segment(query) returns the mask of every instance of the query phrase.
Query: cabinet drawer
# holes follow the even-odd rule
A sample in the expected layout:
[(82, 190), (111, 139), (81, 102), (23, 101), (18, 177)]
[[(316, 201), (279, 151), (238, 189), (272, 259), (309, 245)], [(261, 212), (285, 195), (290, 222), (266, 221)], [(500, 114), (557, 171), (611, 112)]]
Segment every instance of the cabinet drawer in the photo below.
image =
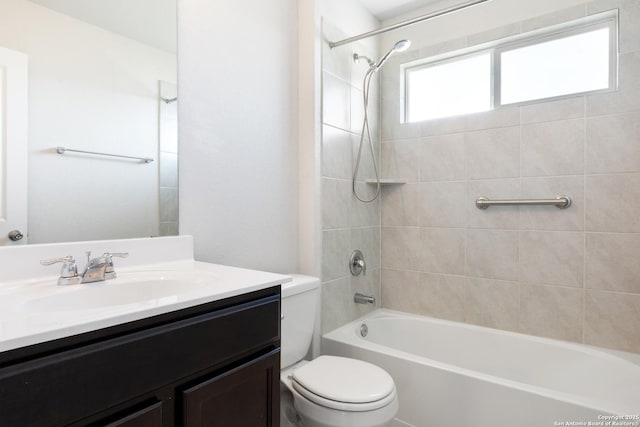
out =
[(156, 389), (182, 378), (212, 367), (221, 367), (240, 357), (270, 346), (279, 347), (279, 297), (271, 296), (232, 307), (199, 315), (172, 323), (155, 327), (0, 369), (0, 423), (3, 427), (52, 426), (68, 424)]
[(185, 390), (181, 394), (184, 427), (270, 427), (277, 426), (279, 422), (279, 404), (274, 404), (279, 398), (280, 355), (277, 350), (215, 377), (203, 381)]
[(157, 402), (118, 420), (105, 424), (105, 427), (162, 427), (162, 402)]

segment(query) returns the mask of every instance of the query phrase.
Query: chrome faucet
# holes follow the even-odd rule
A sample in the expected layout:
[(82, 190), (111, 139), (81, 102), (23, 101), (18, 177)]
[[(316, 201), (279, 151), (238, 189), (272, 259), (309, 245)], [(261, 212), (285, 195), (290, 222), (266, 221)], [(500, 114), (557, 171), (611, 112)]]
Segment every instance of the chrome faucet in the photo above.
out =
[(91, 259), (91, 251), (86, 251), (87, 263), (84, 271), (82, 275), (82, 283), (88, 283), (116, 278), (116, 274), (113, 265), (113, 256), (124, 258), (128, 257), (128, 253), (104, 253), (102, 256)]
[(83, 273), (79, 276), (75, 259), (70, 255), (65, 257), (42, 260), (41, 264), (46, 266), (58, 263), (63, 263), (59, 279), (58, 280), (58, 285), (64, 285), (96, 282), (116, 278), (116, 274), (114, 270), (113, 261), (113, 257), (119, 257), (124, 258), (128, 257), (128, 253), (104, 253), (101, 257), (91, 258), (91, 251), (86, 251), (87, 263)]

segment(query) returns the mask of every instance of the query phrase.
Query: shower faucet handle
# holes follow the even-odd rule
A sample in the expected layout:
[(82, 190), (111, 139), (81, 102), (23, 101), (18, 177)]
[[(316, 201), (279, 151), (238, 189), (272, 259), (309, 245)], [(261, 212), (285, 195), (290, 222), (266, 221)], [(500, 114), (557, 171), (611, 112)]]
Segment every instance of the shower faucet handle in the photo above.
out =
[(366, 265), (363, 254), (360, 250), (357, 249), (352, 252), (349, 263), (350, 271), (353, 276), (357, 276), (361, 273), (366, 276)]

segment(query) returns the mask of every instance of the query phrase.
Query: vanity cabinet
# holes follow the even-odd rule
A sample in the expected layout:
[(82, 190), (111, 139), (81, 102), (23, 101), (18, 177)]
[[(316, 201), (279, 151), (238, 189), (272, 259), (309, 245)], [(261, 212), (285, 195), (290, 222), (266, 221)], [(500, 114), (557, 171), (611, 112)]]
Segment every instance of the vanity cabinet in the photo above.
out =
[(72, 337), (0, 354), (0, 427), (55, 426), (124, 426), (128, 427), (185, 426), (221, 426), (246, 427), (277, 426), (279, 421), (280, 323), (280, 289), (276, 287)]

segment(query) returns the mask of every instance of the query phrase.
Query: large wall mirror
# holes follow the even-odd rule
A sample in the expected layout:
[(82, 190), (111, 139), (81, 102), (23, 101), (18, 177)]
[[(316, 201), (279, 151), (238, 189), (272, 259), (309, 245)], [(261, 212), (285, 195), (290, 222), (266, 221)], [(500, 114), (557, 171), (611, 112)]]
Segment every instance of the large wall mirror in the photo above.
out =
[[(28, 131), (26, 146), (26, 186), (5, 173), (13, 166), (11, 157), (2, 156), (2, 164), (2, 221), (15, 219), (6, 213), (12, 186), (26, 189), (27, 208), (22, 240), (14, 243), (41, 243), (174, 235), (178, 233), (176, 41), (176, 0), (2, 0), (0, 4), (0, 51), (23, 55), (28, 65), (25, 78), (28, 86), (26, 127)], [(3, 145), (18, 144), (5, 137), (20, 122), (6, 114), (16, 110), (4, 97), (1, 106)], [(0, 55), (0, 87), (7, 88), (7, 97), (20, 70), (5, 64)], [(12, 244), (4, 230), (0, 243)]]

